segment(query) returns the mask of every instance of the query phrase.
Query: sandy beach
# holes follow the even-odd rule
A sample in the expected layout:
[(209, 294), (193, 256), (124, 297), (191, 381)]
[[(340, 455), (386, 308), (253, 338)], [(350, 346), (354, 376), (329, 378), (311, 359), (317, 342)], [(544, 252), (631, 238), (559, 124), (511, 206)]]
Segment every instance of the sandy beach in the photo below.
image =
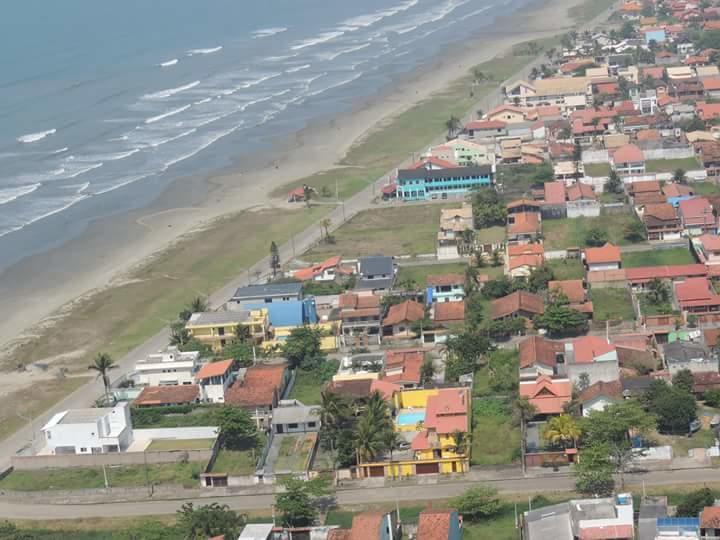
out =
[(184, 235), (209, 225), (219, 216), (252, 208), (285, 207), (287, 202), (269, 197), (272, 190), (294, 180), (335, 166), (353, 144), (380, 123), (445, 87), (449, 82), (464, 76), (472, 66), (492, 58), (517, 43), (558, 34), (576, 26), (568, 14), (568, 9), (583, 2), (579, 0), (551, 0), (536, 4), (501, 20), (482, 34), (452, 48), (452, 54), (443, 54), (434, 62), (405, 77), (377, 95), (357, 105), (354, 111), (339, 118), (320, 120), (288, 140), (277, 141), (277, 151), (273, 156), (242, 164), (211, 178), (190, 178), (177, 181), (146, 208), (94, 222), (77, 238), (48, 252), (27, 258), (10, 268), (0, 276), (0, 294), (6, 307), (6, 317), (0, 328), (0, 343), (7, 344), (15, 340), (32, 336), (41, 320), (47, 322), (71, 309), (74, 300), (95, 290), (122, 282), (129, 270)]

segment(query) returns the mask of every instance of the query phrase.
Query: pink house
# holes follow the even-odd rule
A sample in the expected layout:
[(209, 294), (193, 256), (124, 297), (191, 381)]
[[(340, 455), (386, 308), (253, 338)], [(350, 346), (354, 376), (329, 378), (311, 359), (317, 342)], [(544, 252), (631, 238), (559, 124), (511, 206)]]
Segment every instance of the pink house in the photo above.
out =
[(696, 197), (696, 198), (680, 201), (678, 213), (685, 233), (690, 236), (696, 236), (708, 233), (713, 234), (717, 234), (717, 219), (713, 212), (713, 208), (709, 201), (703, 197)]

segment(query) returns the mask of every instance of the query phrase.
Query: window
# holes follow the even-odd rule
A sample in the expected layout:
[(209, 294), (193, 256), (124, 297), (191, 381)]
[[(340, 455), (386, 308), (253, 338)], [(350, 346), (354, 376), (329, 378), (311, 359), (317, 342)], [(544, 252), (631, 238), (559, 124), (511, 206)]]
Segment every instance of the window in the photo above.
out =
[(312, 428), (316, 427), (316, 422), (308, 422), (308, 424), (307, 424), (309, 428)]
[(87, 448), (85, 447), (81, 447), (80, 450), (80, 452), (87, 452)]
[(225, 328), (223, 327), (219, 327), (218, 330), (218, 335), (223, 336), (225, 335)]
[(296, 423), (291, 423), (289, 424), (288, 425), (288, 429), (296, 429), (298, 428), (298, 424)]

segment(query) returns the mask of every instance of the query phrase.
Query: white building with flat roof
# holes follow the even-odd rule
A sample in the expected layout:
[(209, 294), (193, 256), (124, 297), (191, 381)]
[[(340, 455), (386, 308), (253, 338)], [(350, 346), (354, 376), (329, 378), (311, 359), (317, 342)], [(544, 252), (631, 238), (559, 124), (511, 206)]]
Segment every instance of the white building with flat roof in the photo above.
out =
[(200, 360), (198, 351), (181, 351), (176, 347), (169, 347), (164, 351), (152, 354), (136, 363), (135, 370), (138, 375), (138, 384), (144, 386), (166, 386), (187, 385), (195, 383), (195, 374), (199, 368)]
[(123, 452), (129, 447), (133, 440), (132, 422), (128, 402), (123, 402), (111, 408), (100, 408), (72, 409), (55, 414), (41, 430), (44, 436), (46, 448), (44, 453), (55, 454), (93, 454), (117, 452)]

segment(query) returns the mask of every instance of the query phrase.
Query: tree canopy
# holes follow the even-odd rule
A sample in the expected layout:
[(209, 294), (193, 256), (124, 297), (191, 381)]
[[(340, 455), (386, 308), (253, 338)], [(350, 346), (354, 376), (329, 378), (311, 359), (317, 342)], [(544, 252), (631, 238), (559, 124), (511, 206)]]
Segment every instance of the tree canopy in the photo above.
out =
[(287, 358), (291, 368), (295, 368), (312, 359), (325, 356), (321, 350), (321, 341), (322, 331), (304, 326), (293, 329), (282, 347), (282, 353)]
[(586, 315), (565, 305), (557, 304), (549, 304), (545, 309), (544, 313), (540, 315), (536, 315), (533, 322), (536, 329), (545, 329), (552, 336), (556, 337), (578, 335), (587, 331), (588, 324)]
[(284, 492), (275, 494), (275, 508), (279, 514), (282, 524), (287, 527), (302, 527), (311, 525), (315, 522), (318, 513), (317, 504), (318, 499), (328, 494), (327, 482), (320, 477), (307, 481), (290, 477), (282, 481)]
[(471, 488), (454, 500), (453, 504), (464, 519), (471, 521), (477, 521), (494, 516), (500, 512), (502, 506), (496, 489), (492, 487), (480, 485)]
[(192, 503), (184, 503), (178, 513), (178, 525), (184, 533), (184, 538), (191, 540), (205, 540), (212, 537), (221, 536), (232, 538), (238, 537), (246, 521), (245, 517), (229, 509), (228, 505), (221, 505), (216, 502), (196, 508)]

